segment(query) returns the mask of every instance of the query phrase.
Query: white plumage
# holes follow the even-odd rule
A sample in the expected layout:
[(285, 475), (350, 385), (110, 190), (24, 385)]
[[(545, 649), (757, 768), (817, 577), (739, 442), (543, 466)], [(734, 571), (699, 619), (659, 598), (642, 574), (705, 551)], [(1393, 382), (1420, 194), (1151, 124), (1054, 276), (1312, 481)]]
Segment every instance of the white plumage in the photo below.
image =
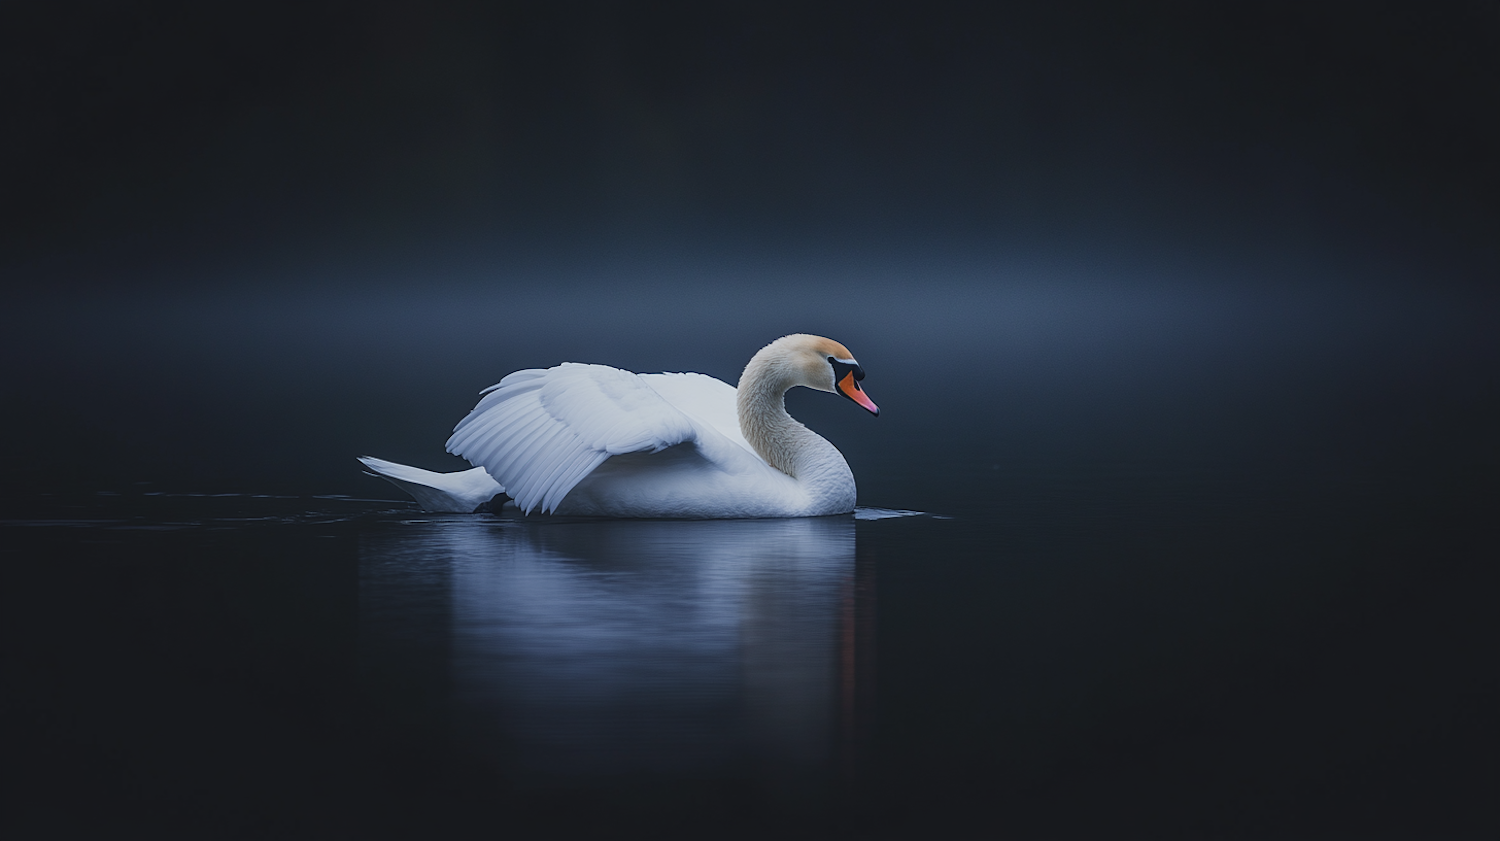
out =
[(496, 495), (505, 491), (482, 467), (444, 474), (366, 456), (358, 459), (370, 470), (406, 491), (427, 511), (451, 513), (473, 513), (487, 506)]
[(852, 512), (856, 496), (852, 474), (838, 450), (785, 413), (782, 396), (796, 384), (841, 393), (878, 415), (856, 382), (864, 373), (841, 344), (817, 337), (794, 334), (768, 345), (748, 364), (739, 389), (702, 374), (637, 374), (606, 366), (568, 363), (553, 368), (517, 371), (485, 391), (477, 406), (458, 424), (446, 447), (483, 470), (440, 475), (366, 457), (366, 466), (404, 487), (428, 510), (474, 510), (472, 495), (489, 489), (507, 494), (521, 510), (598, 516), (715, 518), (810, 516)]

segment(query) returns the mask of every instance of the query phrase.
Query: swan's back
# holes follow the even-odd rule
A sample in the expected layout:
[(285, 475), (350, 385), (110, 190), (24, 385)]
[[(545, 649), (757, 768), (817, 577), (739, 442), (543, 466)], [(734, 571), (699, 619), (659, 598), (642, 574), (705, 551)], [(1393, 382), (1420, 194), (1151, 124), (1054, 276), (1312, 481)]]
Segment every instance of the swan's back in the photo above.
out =
[(708, 425), (721, 435), (759, 458), (742, 433), (737, 413), (736, 388), (716, 378), (698, 373), (663, 373), (639, 375), (641, 379), (673, 406), (695, 420)]

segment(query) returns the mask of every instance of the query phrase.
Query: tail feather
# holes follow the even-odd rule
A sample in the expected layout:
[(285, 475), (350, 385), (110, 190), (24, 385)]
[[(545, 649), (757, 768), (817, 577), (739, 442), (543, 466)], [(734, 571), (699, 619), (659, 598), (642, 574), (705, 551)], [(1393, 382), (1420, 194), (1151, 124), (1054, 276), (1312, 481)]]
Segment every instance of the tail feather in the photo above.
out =
[(495, 496), (504, 494), (504, 489), (481, 467), (453, 473), (439, 473), (366, 456), (358, 460), (374, 474), (387, 480), (412, 496), (425, 511), (455, 513), (472, 513), (488, 505)]

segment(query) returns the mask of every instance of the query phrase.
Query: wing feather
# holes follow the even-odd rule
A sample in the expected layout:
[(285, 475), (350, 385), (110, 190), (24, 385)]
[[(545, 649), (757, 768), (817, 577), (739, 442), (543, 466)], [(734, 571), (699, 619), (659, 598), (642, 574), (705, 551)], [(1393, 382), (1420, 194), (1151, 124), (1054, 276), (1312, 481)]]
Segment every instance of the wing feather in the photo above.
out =
[(547, 499), (562, 476), (568, 463), (590, 453), (578, 440), (565, 429), (551, 431), (545, 442), (546, 449), (537, 451), (539, 455), (549, 452), (556, 453), (555, 457), (544, 459), (540, 458), (534, 459), (538, 468), (532, 476), (529, 484), (533, 494), (540, 498), (544, 510), (554, 510), (545, 506)]
[(456, 427), (446, 449), (481, 467), (502, 484), (522, 510), (554, 511), (572, 489), (610, 456), (634, 452), (655, 452), (699, 437), (693, 419), (672, 405), (638, 375), (606, 366), (567, 363), (554, 368), (516, 371), (484, 391), (475, 408)]
[(535, 453), (534, 444), (543, 437), (553, 420), (547, 416), (544, 415), (525, 419), (516, 425), (514, 434), (515, 444), (511, 452), (497, 464), (497, 469), (507, 472), (518, 471), (524, 472), (533, 461)]
[(525, 402), (519, 400), (512, 403), (492, 407), (475, 424), (478, 430), (472, 438), (462, 444), (469, 452), (484, 453), (492, 449), (503, 436), (512, 442), (510, 449), (512, 459), (525, 454), (524, 439), (535, 435), (545, 429), (546, 417), (530, 417), (522, 411), (526, 406)]

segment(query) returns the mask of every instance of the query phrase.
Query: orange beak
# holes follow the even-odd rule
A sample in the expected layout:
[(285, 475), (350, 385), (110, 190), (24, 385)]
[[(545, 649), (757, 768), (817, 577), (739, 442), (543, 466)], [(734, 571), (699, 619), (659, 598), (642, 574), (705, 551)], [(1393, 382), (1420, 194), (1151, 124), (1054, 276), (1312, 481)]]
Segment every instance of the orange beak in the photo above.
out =
[(865, 394), (855, 378), (854, 374), (851, 370), (838, 382), (837, 386), (840, 392), (876, 416), (880, 415), (880, 410)]

